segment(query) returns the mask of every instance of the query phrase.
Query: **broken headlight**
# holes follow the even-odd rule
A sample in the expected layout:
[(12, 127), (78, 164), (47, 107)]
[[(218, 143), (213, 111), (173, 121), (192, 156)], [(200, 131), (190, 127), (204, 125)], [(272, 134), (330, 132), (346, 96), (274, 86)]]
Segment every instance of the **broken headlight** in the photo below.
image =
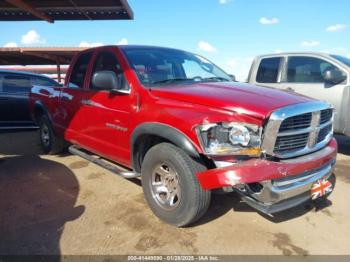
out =
[(225, 123), (207, 124), (201, 125), (197, 127), (197, 132), (199, 139), (206, 154), (213, 155), (251, 155), (256, 156), (260, 155), (261, 151), (260, 144), (261, 146), (261, 132), (262, 130), (259, 126), (245, 123), (229, 122), (231, 123)]

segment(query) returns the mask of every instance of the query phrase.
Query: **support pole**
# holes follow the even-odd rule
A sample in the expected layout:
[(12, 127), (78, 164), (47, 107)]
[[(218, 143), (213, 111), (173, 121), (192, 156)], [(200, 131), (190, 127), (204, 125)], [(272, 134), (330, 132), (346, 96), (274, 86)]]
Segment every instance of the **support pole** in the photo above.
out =
[(58, 82), (61, 83), (61, 72), (60, 61), (58, 60), (56, 61), (57, 67), (57, 72)]

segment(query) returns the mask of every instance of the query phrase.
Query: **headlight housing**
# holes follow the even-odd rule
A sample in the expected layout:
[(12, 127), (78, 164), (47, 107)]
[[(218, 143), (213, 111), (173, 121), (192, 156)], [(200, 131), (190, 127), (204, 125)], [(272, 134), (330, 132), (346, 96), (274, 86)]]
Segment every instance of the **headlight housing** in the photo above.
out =
[(227, 123), (223, 123), (207, 124), (201, 125), (197, 127), (197, 132), (199, 139), (206, 154), (211, 155), (244, 155), (257, 156), (261, 154), (261, 138), (262, 128), (256, 125), (246, 123), (232, 122)]

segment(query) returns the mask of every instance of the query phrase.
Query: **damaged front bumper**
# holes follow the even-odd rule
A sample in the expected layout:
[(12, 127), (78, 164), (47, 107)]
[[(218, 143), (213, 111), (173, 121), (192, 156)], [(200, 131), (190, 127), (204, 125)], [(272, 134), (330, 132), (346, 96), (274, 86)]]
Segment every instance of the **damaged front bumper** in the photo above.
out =
[(337, 142), (333, 138), (326, 147), (316, 152), (303, 156), (287, 160), (271, 161), (264, 159), (252, 159), (235, 164), (226, 167), (209, 170), (197, 174), (198, 179), (202, 187), (208, 190), (222, 188), (232, 188), (238, 192), (247, 203), (260, 211), (264, 213), (270, 214), (282, 211), (303, 203), (311, 198), (311, 188), (318, 180), (328, 179), (332, 174), (336, 159), (337, 149)]

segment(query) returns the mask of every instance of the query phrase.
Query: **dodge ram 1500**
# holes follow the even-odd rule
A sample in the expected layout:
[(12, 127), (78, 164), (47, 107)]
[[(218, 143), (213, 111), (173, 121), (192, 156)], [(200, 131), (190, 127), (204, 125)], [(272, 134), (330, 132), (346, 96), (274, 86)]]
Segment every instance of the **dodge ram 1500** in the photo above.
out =
[(271, 214), (290, 208), (313, 198), (327, 196), (333, 189), (332, 170), (336, 160), (337, 144), (333, 136), (333, 108), (328, 104), (307, 97), (278, 90), (233, 82), (225, 72), (203, 57), (184, 51), (167, 48), (143, 46), (106, 46), (86, 50), (78, 54), (73, 60), (67, 74), (64, 87), (33, 86), (30, 96), (30, 106), (33, 118), (40, 128), (39, 133), (42, 147), (46, 153), (58, 153), (69, 145), (69, 150), (126, 178), (141, 177), (144, 194), (148, 204), (156, 216), (168, 223), (177, 226), (185, 226), (198, 220), (207, 211), (213, 190), (236, 191), (250, 205), (264, 213)]

